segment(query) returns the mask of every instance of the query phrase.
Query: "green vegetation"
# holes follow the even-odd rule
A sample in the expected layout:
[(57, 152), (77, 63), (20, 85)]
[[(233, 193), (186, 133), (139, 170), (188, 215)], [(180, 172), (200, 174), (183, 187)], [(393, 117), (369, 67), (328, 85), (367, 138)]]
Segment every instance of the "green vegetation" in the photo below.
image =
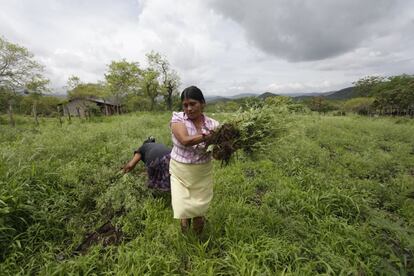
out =
[(367, 76), (355, 82), (355, 86), (340, 90), (332, 94), (315, 97), (300, 96), (299, 100), (313, 111), (324, 113), (335, 110), (342, 114), (346, 112), (350, 112), (362, 115), (375, 115), (414, 116), (414, 75), (401, 74), (401, 75), (387, 77), (373, 76)]
[(414, 115), (414, 75), (402, 74), (404, 75), (393, 76), (385, 78), (386, 77), (370, 76), (358, 80), (355, 84), (357, 93), (362, 96), (370, 96), (376, 98), (372, 105), (372, 109), (376, 110), (381, 114), (406, 115)]
[(209, 151), (211, 151), (214, 159), (222, 161), (222, 164), (228, 165), (235, 152), (241, 150), (245, 153), (251, 156), (259, 152), (265, 151), (266, 149), (287, 132), (288, 113), (285, 105), (276, 106), (268, 105), (261, 107), (251, 107), (247, 110), (237, 112), (232, 119), (224, 122), (215, 130), (206, 142)]
[(143, 68), (138, 61), (128, 61), (124, 59), (117, 61), (113, 61), (107, 65), (107, 70), (103, 76), (104, 80), (93, 83), (85, 83), (78, 77), (73, 75), (68, 78), (66, 87), (67, 99), (50, 96), (46, 98), (45, 93), (51, 92), (49, 80), (43, 76), (44, 67), (37, 61), (32, 53), (26, 48), (8, 41), (0, 36), (0, 114), (8, 113), (10, 125), (15, 126), (14, 114), (33, 114), (35, 125), (39, 124), (38, 115), (45, 116), (57, 115), (63, 112), (63, 106), (69, 101), (76, 99), (83, 99), (82, 109), (84, 114), (95, 115), (109, 114), (107, 107), (101, 110), (95, 102), (87, 100), (96, 99), (115, 107), (117, 113), (136, 111), (172, 110), (178, 104), (178, 88), (180, 84), (180, 78), (178, 74), (171, 66), (167, 58), (156, 52), (152, 51), (146, 54), (147, 67)]
[[(293, 274), (298, 275), (332, 274), (387, 275), (408, 275), (414, 273), (414, 121), (403, 118), (376, 118), (353, 116), (290, 115), (289, 134), (276, 141), (253, 160), (242, 153), (238, 153), (238, 160), (223, 168), (216, 160), (214, 169), (215, 195), (207, 216), (208, 220), (207, 228), (201, 240), (192, 235), (182, 236), (177, 222), (173, 218), (168, 195), (154, 195), (146, 189), (143, 165), (127, 176), (119, 174), (120, 167), (131, 157), (133, 149), (141, 144), (145, 137), (153, 134), (161, 142), (171, 145), (168, 125), (170, 113), (133, 113), (128, 115), (94, 118), (90, 121), (73, 120), (72, 124), (64, 123), (61, 128), (57, 119), (41, 118), (40, 126), (35, 128), (28, 118), (17, 116), (15, 129), (7, 126), (7, 116), (0, 117), (0, 270), (4, 275), (26, 274), (55, 275), (79, 274), (142, 275), (180, 274), (263, 275)], [(94, 245), (83, 256), (72, 253), (88, 233), (93, 231), (109, 220), (123, 231), (124, 241), (118, 246)], [(232, 114), (209, 114), (220, 121), (232, 118)]]
[(13, 116), (13, 106), (16, 101), (22, 101), (22, 96), (17, 95), (16, 91), (20, 89), (27, 95), (29, 95), (32, 105), (31, 109), (35, 119), (35, 123), (38, 124), (37, 111), (37, 106), (43, 93), (48, 91), (47, 85), (49, 84), (49, 80), (43, 76), (43, 66), (35, 60), (33, 54), (26, 48), (16, 44), (12, 43), (1, 37), (0, 38), (0, 110), (0, 114), (8, 111), (10, 124), (14, 126), (15, 122)]
[[(108, 107), (101, 108), (93, 101), (88, 103), (85, 99), (95, 98), (101, 100), (106, 104), (113, 106), (117, 113), (140, 111), (158, 111), (171, 110), (179, 108), (179, 95), (180, 78), (178, 74), (171, 66), (167, 58), (156, 52), (152, 51), (146, 54), (146, 67), (142, 67), (138, 61), (128, 61), (124, 59), (117, 61), (113, 61), (108, 65), (102, 81), (95, 83), (83, 83), (79, 77), (73, 75), (68, 78), (66, 89), (69, 101), (75, 99), (83, 99), (84, 114), (95, 115), (109, 115)], [(257, 97), (251, 97), (234, 100), (225, 99), (207, 107), (209, 112), (234, 112), (253, 103), (260, 105), (267, 103), (271, 105), (287, 104), (292, 112), (306, 113), (310, 110), (325, 114), (333, 111), (337, 115), (344, 115), (348, 113), (355, 113), (361, 115), (375, 115), (414, 116), (414, 75), (402, 75), (385, 77), (377, 76), (367, 76), (355, 82), (355, 86), (343, 89), (335, 93), (314, 97), (300, 96), (296, 102), (286, 97), (274, 97), (272, 93), (265, 93)], [(45, 93), (50, 91), (49, 82), (43, 75), (43, 68), (35, 59), (28, 49), (0, 38), (0, 114), (8, 113), (10, 125), (15, 125), (13, 113), (24, 114), (32, 114), (36, 125), (38, 122), (38, 114), (45, 116), (57, 115), (64, 108), (58, 108), (58, 104), (67, 104), (66, 100), (44, 96)]]

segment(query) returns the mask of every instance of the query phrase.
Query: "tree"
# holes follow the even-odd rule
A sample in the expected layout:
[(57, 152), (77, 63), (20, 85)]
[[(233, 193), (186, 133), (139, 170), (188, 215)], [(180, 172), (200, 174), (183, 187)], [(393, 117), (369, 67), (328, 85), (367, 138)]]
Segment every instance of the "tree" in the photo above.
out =
[(69, 91), (74, 89), (79, 85), (82, 83), (79, 77), (74, 75), (73, 75), (69, 77), (67, 81), (67, 90)]
[(27, 83), (31, 81), (33, 77), (37, 76), (41, 73), (43, 68), (39, 63), (34, 60), (34, 56), (24, 47), (11, 43), (0, 37), (0, 86), (6, 87), (13, 90), (23, 87)]
[(356, 113), (360, 115), (367, 115), (371, 113), (372, 111), (372, 106), (375, 99), (371, 97), (359, 97), (357, 98), (353, 98), (348, 100), (344, 103), (342, 107), (343, 109), (344, 110), (348, 112), (352, 112)]
[(140, 88), (141, 90), (144, 94), (150, 101), (150, 110), (153, 111), (155, 106), (156, 99), (159, 95), (159, 83), (157, 79), (159, 75), (160, 74), (156, 71), (151, 69), (146, 69), (142, 71), (142, 78), (140, 82)]
[(380, 102), (392, 109), (391, 112), (398, 113), (395, 115), (400, 115), (405, 114), (414, 110), (414, 75), (408, 75), (405, 74), (401, 75), (388, 77), (387, 81), (384, 81), (377, 94), (377, 99), (376, 103)]
[(381, 113), (399, 115), (414, 113), (414, 75), (408, 75), (404, 74), (402, 75), (386, 77), (366, 77), (356, 82), (356, 88), (362, 96), (371, 96), (375, 98), (372, 106), (379, 110)]
[(327, 112), (336, 109), (334, 108), (336, 107), (323, 97), (319, 96), (315, 97), (312, 97), (312, 98), (308, 104), (308, 106), (312, 111), (316, 111), (320, 113), (325, 113)]
[(353, 83), (355, 87), (355, 89), (357, 96), (362, 97), (373, 96), (374, 93), (375, 95), (376, 90), (380, 84), (384, 82), (385, 78), (380, 76), (366, 76)]
[(96, 98), (101, 98), (105, 96), (105, 88), (104, 84), (100, 83), (81, 83), (76, 86), (76, 87), (69, 91), (68, 92), (69, 99), (77, 99)]
[(49, 91), (48, 87), (47, 87), (50, 81), (40, 76), (36, 76), (31, 79), (26, 85), (26, 91), (32, 99), (33, 100), (32, 107), (32, 112), (35, 122), (36, 125), (39, 125), (37, 114), (37, 105), (42, 94)]
[(33, 54), (29, 52), (26, 48), (10, 42), (1, 37), (0, 38), (0, 87), (2, 91), (8, 91), (7, 95), (8, 95), (7, 101), (9, 106), (8, 110), (10, 118), (10, 124), (14, 126), (13, 111), (13, 102), (16, 95), (16, 91), (19, 89), (23, 89), (26, 85), (30, 83), (35, 79), (43, 78), (41, 75), (43, 68), (34, 58)]
[[(105, 75), (107, 86), (109, 93), (115, 96), (117, 102), (119, 103), (122, 97), (131, 94), (139, 94), (139, 84), (141, 77), (141, 70), (138, 62), (129, 62), (124, 59), (120, 61), (112, 61), (108, 67), (108, 71)], [(117, 111), (119, 115), (119, 106), (117, 106)]]
[(171, 70), (164, 85), (164, 97), (168, 110), (172, 110), (174, 99), (179, 97), (178, 96), (179, 92), (178, 93), (178, 88), (181, 84), (180, 79), (176, 71), (175, 70)]
[[(62, 104), (62, 99), (54, 96), (45, 95), (41, 95), (43, 96), (39, 97), (36, 104), (36, 108), (37, 114), (42, 114), (46, 116), (54, 115), (56, 112), (56, 108), (61, 102)], [(33, 97), (28, 96), (30, 97), (22, 97), (20, 102), (19, 103), (19, 111), (24, 114), (29, 115), (33, 114), (33, 101), (34, 101)]]
[(167, 59), (160, 54), (154, 51), (152, 51), (146, 55), (148, 62), (150, 68), (155, 71), (159, 72), (160, 91), (164, 98), (168, 110), (172, 110), (174, 96), (178, 96), (178, 88), (180, 84), (180, 79), (176, 71), (171, 68), (169, 63)]

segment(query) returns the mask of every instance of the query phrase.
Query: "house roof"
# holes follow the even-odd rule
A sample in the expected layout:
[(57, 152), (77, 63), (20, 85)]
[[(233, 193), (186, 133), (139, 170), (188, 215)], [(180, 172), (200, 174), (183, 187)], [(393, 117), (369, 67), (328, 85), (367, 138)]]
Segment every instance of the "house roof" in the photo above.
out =
[(70, 102), (74, 100), (78, 100), (80, 99), (89, 101), (93, 102), (98, 103), (109, 105), (117, 105), (117, 101), (118, 103), (118, 105), (123, 105), (120, 103), (114, 98), (109, 99), (105, 99), (89, 97), (87, 98), (75, 98), (68, 101)]

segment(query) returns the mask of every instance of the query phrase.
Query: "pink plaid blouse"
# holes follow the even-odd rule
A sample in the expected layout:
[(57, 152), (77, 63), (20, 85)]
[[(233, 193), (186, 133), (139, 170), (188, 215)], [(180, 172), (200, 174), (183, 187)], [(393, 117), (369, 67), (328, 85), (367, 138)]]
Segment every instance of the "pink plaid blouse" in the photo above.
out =
[[(211, 153), (207, 153), (204, 142), (191, 146), (185, 146), (180, 143), (176, 137), (172, 133), (172, 137), (173, 147), (171, 153), (171, 158), (176, 161), (181, 163), (194, 164), (199, 164), (209, 162), (211, 159)], [(180, 122), (184, 123), (190, 136), (198, 134), (196, 128), (194, 124), (187, 116), (184, 112), (173, 112), (173, 115), (170, 124), (173, 123)], [(202, 129), (202, 133), (207, 134), (212, 130), (218, 127), (219, 123), (215, 120), (202, 114), (204, 122)]]

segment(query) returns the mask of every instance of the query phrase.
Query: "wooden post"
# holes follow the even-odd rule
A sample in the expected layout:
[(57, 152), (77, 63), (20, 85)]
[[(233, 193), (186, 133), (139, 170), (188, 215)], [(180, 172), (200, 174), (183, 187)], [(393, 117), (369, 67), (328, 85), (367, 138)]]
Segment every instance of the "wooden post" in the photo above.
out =
[(67, 105), (66, 104), (65, 108), (67, 112), (68, 118), (69, 125), (71, 122), (71, 116), (70, 111)]
[(81, 120), (80, 109), (79, 107), (76, 107), (78, 118), (79, 116), (79, 120), (80, 118)]
[(116, 102), (116, 105), (117, 115), (120, 115), (119, 101), (119, 97), (117, 94), (115, 98)]
[(38, 126), (39, 126), (39, 124), (37, 114), (37, 109), (36, 111), (37, 104), (35, 100), (32, 107), (33, 117), (34, 115), (35, 125)]
[(62, 125), (62, 121), (60, 109), (60, 107), (58, 104), (57, 109), (58, 117), (60, 125), (61, 127)]
[(9, 105), (8, 114), (9, 112), (10, 125), (13, 127), (15, 127), (15, 122), (13, 116), (13, 112), (12, 103), (13, 102), (9, 101)]
[(110, 115), (108, 113), (108, 107), (106, 103), (106, 100), (104, 99), (103, 98), (105, 110), (105, 116), (106, 116)]

